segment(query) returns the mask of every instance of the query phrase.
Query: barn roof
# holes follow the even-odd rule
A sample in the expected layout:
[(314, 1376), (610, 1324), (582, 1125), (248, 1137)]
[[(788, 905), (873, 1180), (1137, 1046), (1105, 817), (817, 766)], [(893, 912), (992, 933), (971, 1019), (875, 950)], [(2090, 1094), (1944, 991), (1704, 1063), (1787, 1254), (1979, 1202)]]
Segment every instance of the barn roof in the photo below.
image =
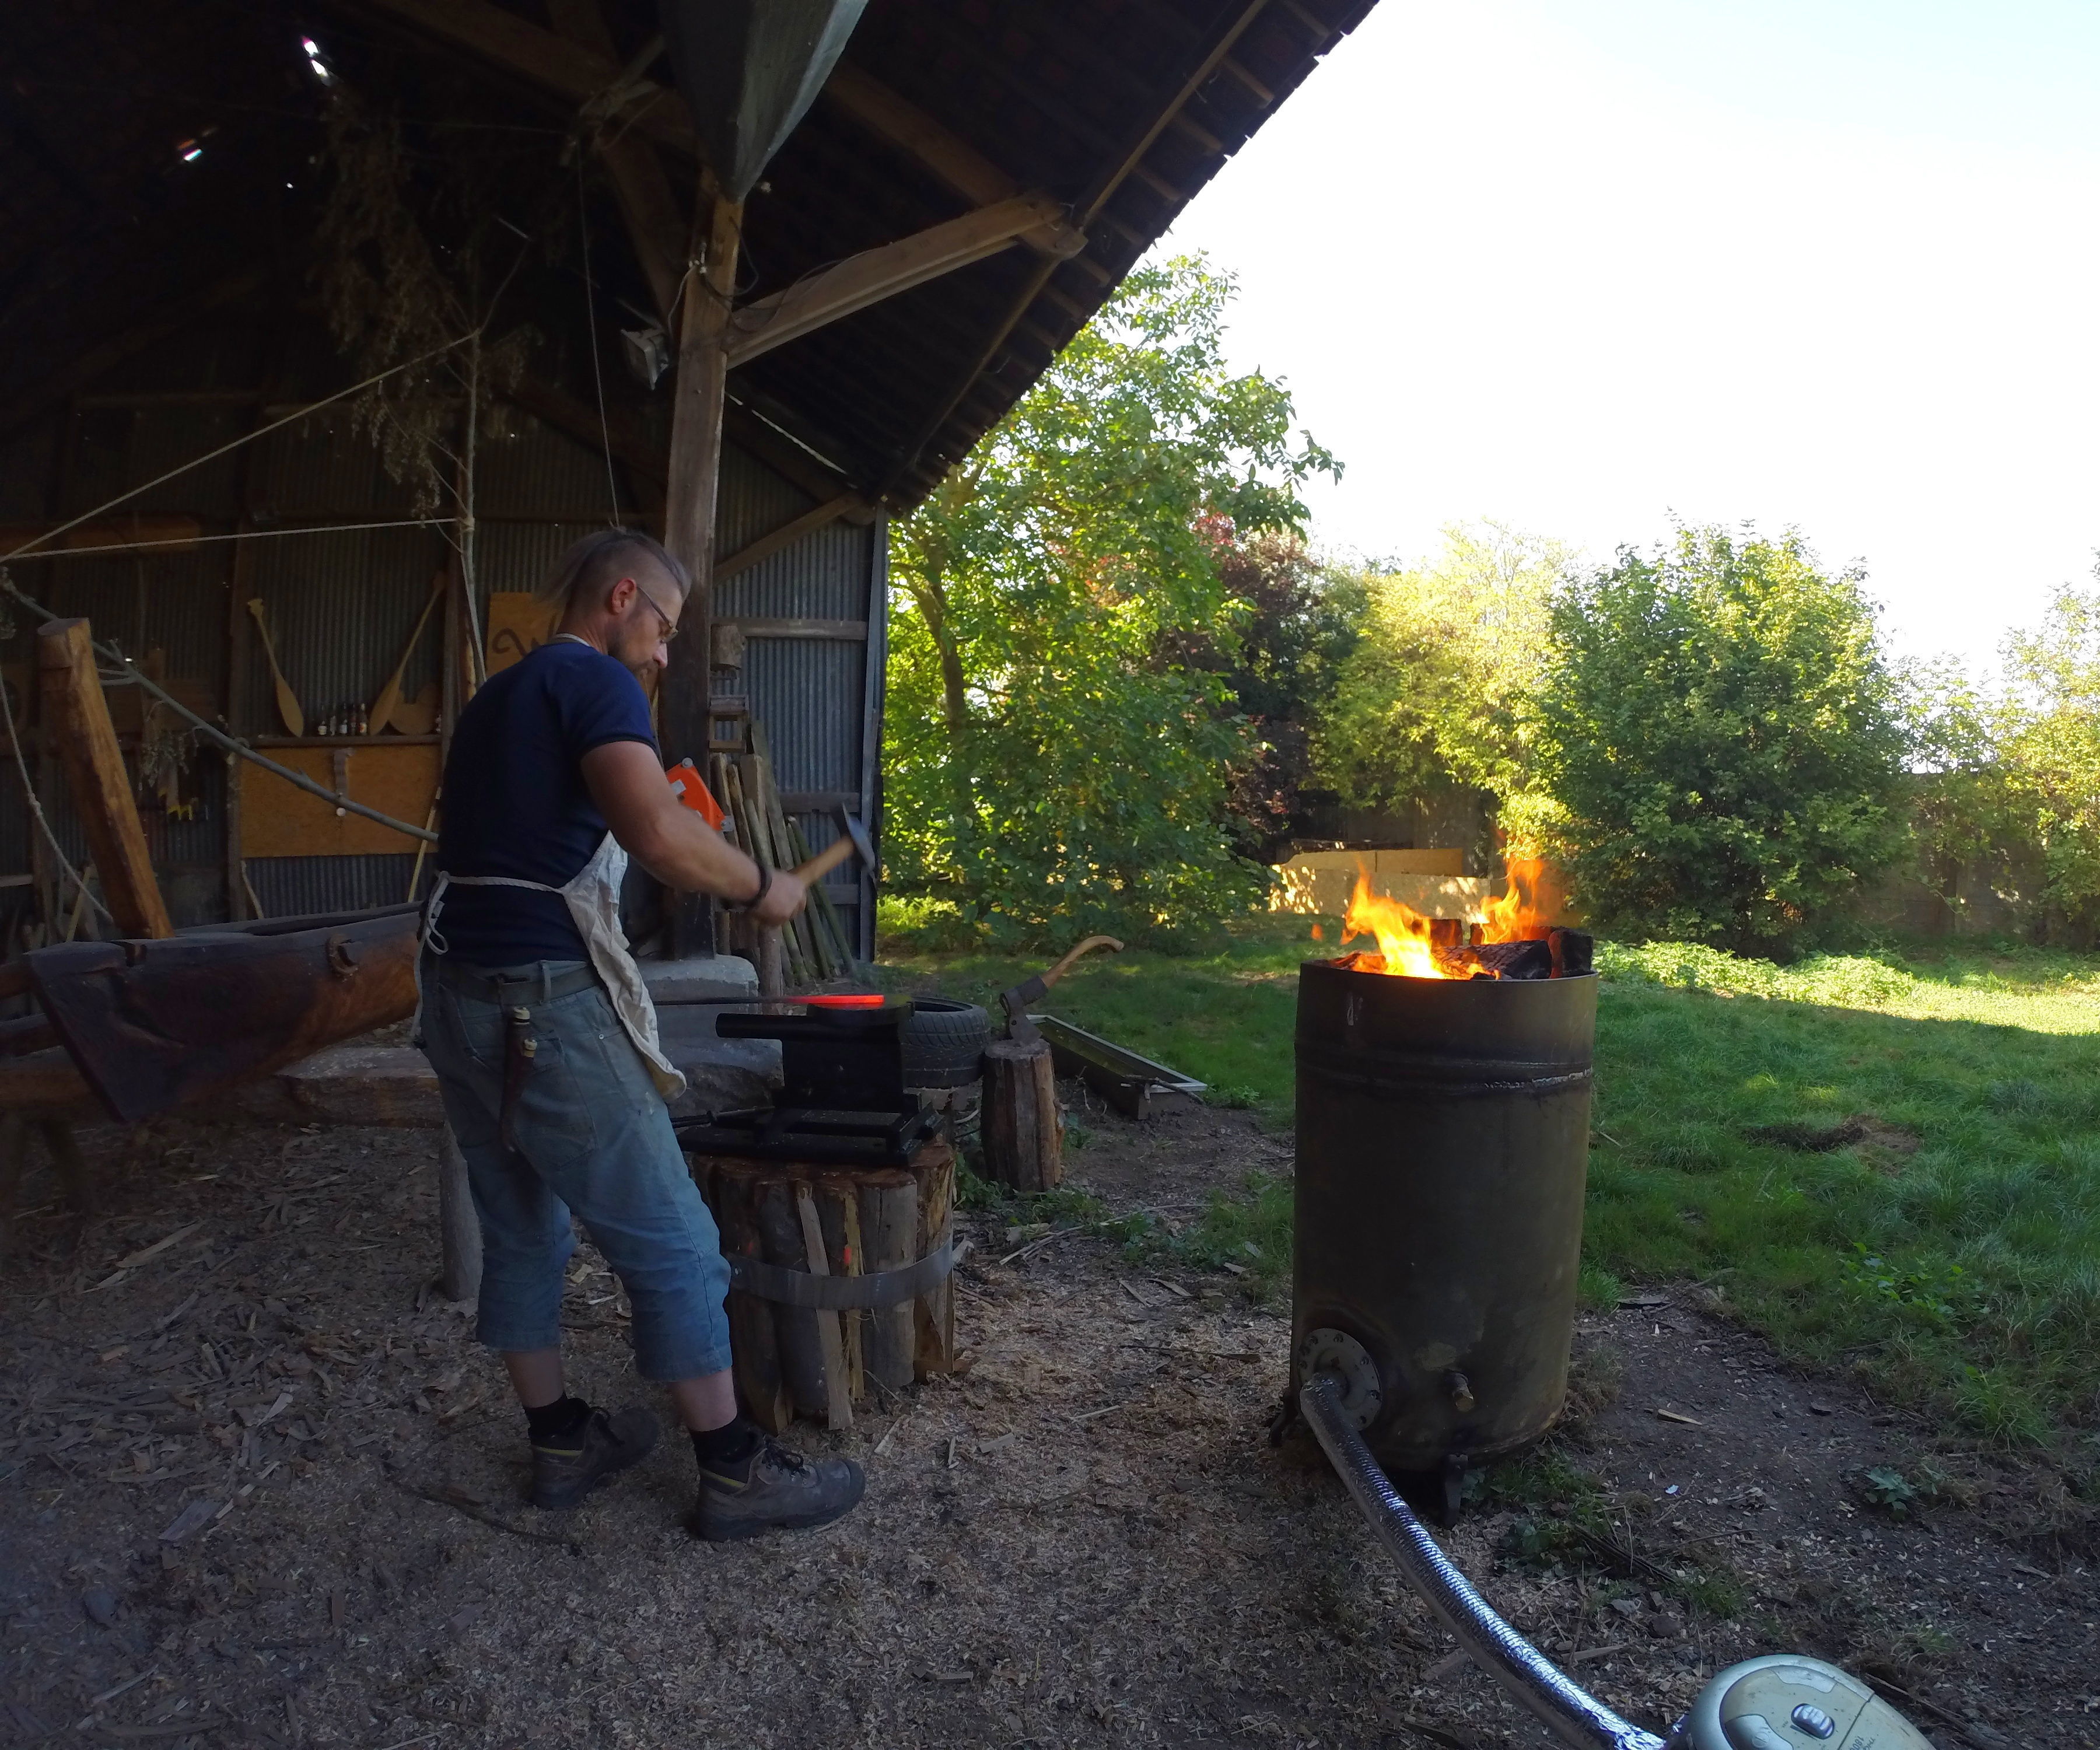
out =
[[(746, 204), (743, 302), (786, 290), (827, 266), (1016, 197), (1035, 197), (1050, 218), (1030, 236), (751, 358), (730, 379), (743, 414), (792, 435), (864, 494), (908, 508), (1010, 408), (1195, 194), (1368, 10), (1372, 0), (871, 0), (838, 69)], [(492, 204), (527, 229), (545, 192), (577, 175), (575, 140), (619, 139), (662, 165), (661, 184), (688, 205), (699, 174), (691, 121), (673, 90), (651, 0), (86, 0), (77, 5), (0, 8), (0, 430), (17, 428), (104, 371), (269, 281), (299, 289), (311, 284), (306, 253), (323, 193), (323, 116), (332, 77), (395, 108), (421, 153), (478, 153)], [(593, 212), (608, 238), (593, 270), (619, 309), (655, 308), (643, 237), (601, 193)]]

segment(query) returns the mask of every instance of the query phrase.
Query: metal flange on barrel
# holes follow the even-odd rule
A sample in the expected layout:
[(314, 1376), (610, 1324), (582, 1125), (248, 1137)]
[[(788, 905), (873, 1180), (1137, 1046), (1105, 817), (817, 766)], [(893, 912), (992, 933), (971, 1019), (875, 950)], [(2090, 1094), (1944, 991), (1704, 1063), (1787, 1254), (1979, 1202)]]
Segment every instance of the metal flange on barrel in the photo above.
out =
[(1349, 1333), (1328, 1326), (1310, 1330), (1297, 1347), (1297, 1377), (1308, 1381), (1323, 1374), (1334, 1375), (1341, 1387), (1340, 1411), (1353, 1428), (1361, 1433), (1374, 1422), (1383, 1408), (1384, 1393), (1377, 1364), (1364, 1346)]

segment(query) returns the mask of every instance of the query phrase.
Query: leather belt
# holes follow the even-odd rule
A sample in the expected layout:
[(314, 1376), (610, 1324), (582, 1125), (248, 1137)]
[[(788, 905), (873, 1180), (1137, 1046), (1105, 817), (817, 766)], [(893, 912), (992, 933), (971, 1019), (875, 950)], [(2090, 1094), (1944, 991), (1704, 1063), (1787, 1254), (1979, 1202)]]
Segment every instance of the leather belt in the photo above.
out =
[(602, 985), (602, 981), (594, 967), (586, 963), (547, 980), (535, 973), (524, 975), (492, 973), (434, 956), (426, 963), (426, 968), (434, 965), (439, 981), (469, 995), (507, 1007), (554, 1000)]

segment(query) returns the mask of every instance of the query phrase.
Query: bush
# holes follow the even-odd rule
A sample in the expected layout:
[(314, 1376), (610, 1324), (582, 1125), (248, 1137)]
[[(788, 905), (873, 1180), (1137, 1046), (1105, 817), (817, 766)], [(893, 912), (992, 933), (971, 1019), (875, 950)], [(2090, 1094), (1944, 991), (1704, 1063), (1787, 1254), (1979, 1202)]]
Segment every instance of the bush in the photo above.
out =
[(1617, 565), (1561, 589), (1551, 608), (1553, 659), (1538, 701), (1540, 788), (1551, 803), (1546, 830), (1583, 911), (1600, 929), (1763, 952), (1780, 946), (1838, 906), (1900, 853), (1904, 836), (1896, 804), (1904, 741), (1894, 688), (1877, 654), (1872, 611), (1855, 575), (1825, 576), (1794, 534), (1775, 541), (1710, 528), (1680, 530), (1674, 541), (1646, 558), (1621, 549)]

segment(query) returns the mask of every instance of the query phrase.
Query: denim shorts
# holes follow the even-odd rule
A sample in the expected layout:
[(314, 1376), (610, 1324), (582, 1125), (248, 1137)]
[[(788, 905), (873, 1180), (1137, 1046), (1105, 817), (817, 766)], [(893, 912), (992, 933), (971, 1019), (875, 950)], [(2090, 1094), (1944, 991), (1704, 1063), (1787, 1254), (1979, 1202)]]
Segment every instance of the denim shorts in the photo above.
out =
[[(723, 1303), (730, 1277), (712, 1218), (688, 1173), (664, 1101), (600, 985), (529, 1006), (536, 1048), (514, 1120), (514, 1153), (499, 1139), (505, 1043), (503, 1007), (448, 981), (429, 959), (423, 963), (423, 1047), (438, 1076), (448, 1119), (465, 1160), (484, 1244), (477, 1331), (480, 1342), (500, 1351), (531, 1351), (558, 1347), (565, 1267), (576, 1245), (571, 1215), (579, 1218), (629, 1294), (638, 1372), (646, 1379), (672, 1382), (717, 1373), (730, 1367), (730, 1339)], [(499, 970), (505, 978), (560, 976), (581, 963), (551, 962)]]

